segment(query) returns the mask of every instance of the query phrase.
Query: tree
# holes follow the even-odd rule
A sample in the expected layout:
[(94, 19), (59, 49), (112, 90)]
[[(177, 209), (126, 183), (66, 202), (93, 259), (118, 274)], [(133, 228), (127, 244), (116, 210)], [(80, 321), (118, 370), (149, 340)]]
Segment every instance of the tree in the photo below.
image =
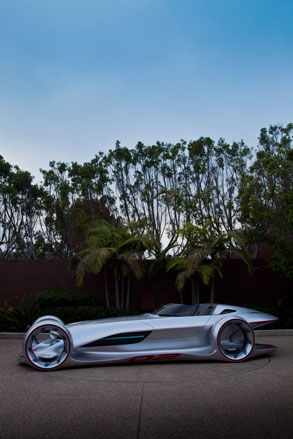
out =
[(33, 258), (39, 256), (35, 244), (38, 226), (42, 208), (42, 201), (44, 194), (41, 188), (37, 185), (33, 184), (33, 177), (29, 172), (21, 170), (18, 166), (13, 166), (7, 162), (0, 155), (0, 253), (2, 257)]
[(293, 155), (292, 151), (293, 131), (293, 123), (285, 127), (279, 126), (270, 126), (269, 129), (263, 128), (260, 133), (258, 150), (255, 159), (246, 175), (242, 178), (240, 191), (241, 211), (241, 220), (248, 244), (253, 251), (255, 257), (261, 254), (262, 249), (267, 248), (267, 256), (272, 266), (283, 274), (289, 277), (293, 277), (293, 239), (292, 235), (293, 225)]
[(184, 143), (175, 145), (157, 142), (155, 145), (147, 146), (140, 142), (132, 149), (122, 147), (118, 141), (114, 150), (109, 152), (109, 161), (115, 189), (119, 203), (119, 209), (127, 224), (136, 224), (136, 233), (140, 227), (140, 233), (148, 233), (157, 244), (153, 249), (153, 255), (157, 258), (161, 258), (173, 248), (177, 238), (177, 231), (180, 225), (185, 211), (182, 207), (181, 196), (181, 180)]
[(113, 206), (114, 201), (111, 197), (111, 192), (109, 186), (109, 178), (107, 169), (103, 155), (101, 153), (90, 162), (80, 165), (74, 162), (69, 165), (68, 163), (51, 161), (49, 171), (42, 170), (43, 178), (43, 187), (46, 193), (44, 204), (42, 227), (42, 232), (51, 249), (52, 253), (60, 257), (67, 258), (73, 251), (77, 251), (85, 241), (88, 227), (93, 226), (98, 219), (104, 219), (108, 221), (115, 221), (115, 210)]
[(190, 219), (196, 224), (202, 226), (207, 222), (211, 224), (215, 233), (220, 234), (224, 232), (228, 233), (236, 227), (239, 214), (239, 210), (238, 189), (242, 175), (244, 174), (251, 151), (243, 142), (234, 142), (230, 145), (222, 138), (216, 143), (210, 138), (201, 137), (197, 140), (193, 141), (188, 144), (189, 165), (191, 169), (189, 172), (190, 177), (189, 188), (189, 192), (192, 198), (193, 210)]
[(158, 244), (154, 247), (154, 258), (163, 259), (168, 255), (178, 255), (181, 251), (181, 243), (178, 231), (190, 222), (203, 226), (208, 221), (212, 224), (217, 233), (227, 232), (235, 228), (239, 214), (238, 186), (242, 175), (245, 171), (250, 150), (243, 142), (228, 144), (221, 138), (217, 144), (211, 139), (202, 137), (196, 141), (187, 142), (183, 140), (173, 145), (161, 142), (148, 146), (140, 142), (132, 149), (121, 147), (120, 142), (116, 143), (115, 149), (109, 153), (108, 157), (114, 189), (119, 201), (119, 209), (126, 222), (139, 224), (143, 233), (147, 231)]
[(182, 291), (187, 281), (191, 282), (192, 303), (199, 303), (199, 294), (200, 282), (206, 285), (211, 285), (210, 301), (212, 304), (215, 300), (215, 287), (216, 275), (223, 277), (222, 268), (224, 259), (232, 256), (240, 258), (246, 263), (249, 271), (251, 270), (251, 261), (247, 253), (244, 248), (239, 232), (235, 231), (215, 236), (213, 224), (207, 222), (202, 228), (189, 223), (185, 228), (180, 231), (185, 245), (182, 253), (180, 257), (175, 257), (168, 262), (168, 270), (173, 269), (179, 272), (176, 279), (176, 285), (179, 291)]
[(205, 258), (201, 248), (191, 253), (186, 258), (182, 257), (175, 257), (168, 261), (167, 266), (167, 271), (174, 270), (179, 272), (176, 278), (176, 286), (178, 290), (181, 294), (181, 303), (182, 301), (182, 292), (184, 287), (188, 281), (191, 283), (191, 300), (192, 304), (200, 304), (200, 282), (207, 286), (210, 282), (210, 279), (212, 275), (213, 267), (209, 264), (205, 263)]
[[(285, 127), (273, 126), (261, 129), (258, 148), (252, 162), (252, 150), (241, 141), (229, 144), (222, 137), (216, 142), (207, 136), (188, 142), (181, 140), (175, 144), (159, 142), (149, 146), (139, 142), (133, 148), (123, 147), (117, 142), (115, 148), (107, 153), (100, 152), (91, 160), (82, 164), (51, 161), (47, 170), (42, 170), (43, 180), (40, 184), (34, 184), (33, 177), (30, 173), (8, 163), (0, 155), (0, 257), (16, 257), (20, 258), (51, 257), (68, 258), (73, 252), (78, 253), (86, 245), (88, 228), (93, 228), (98, 220), (102, 219), (116, 227), (126, 229), (130, 237), (137, 239), (147, 236), (152, 244), (148, 246), (148, 257), (162, 266), (172, 256), (190, 258), (190, 266), (203, 266), (199, 262), (200, 257), (208, 263), (207, 272), (219, 273), (219, 252), (205, 244), (206, 252), (196, 246), (187, 250), (186, 244), (189, 238), (180, 232), (192, 224), (204, 229), (209, 223), (209, 245), (223, 235), (230, 236), (224, 247), (231, 252), (236, 242), (232, 235), (236, 229), (242, 232), (246, 242), (246, 249), (254, 257), (267, 255), (271, 266), (286, 276), (293, 277), (293, 240), (292, 236), (293, 214), (293, 155), (292, 151), (293, 123)], [(215, 260), (215, 271), (211, 270), (211, 260)]]
[(76, 281), (79, 286), (83, 283), (86, 273), (96, 274), (102, 272), (104, 273), (105, 296), (107, 306), (110, 306), (108, 283), (108, 274), (111, 273), (114, 279), (115, 299), (116, 308), (129, 308), (130, 296), (130, 286), (132, 277), (139, 279), (145, 274), (146, 268), (142, 258), (145, 251), (149, 249), (150, 242), (147, 236), (132, 237), (127, 228), (108, 223), (104, 221), (99, 221), (96, 227), (90, 230), (86, 248), (77, 253), (73, 258), (73, 264), (76, 268)]

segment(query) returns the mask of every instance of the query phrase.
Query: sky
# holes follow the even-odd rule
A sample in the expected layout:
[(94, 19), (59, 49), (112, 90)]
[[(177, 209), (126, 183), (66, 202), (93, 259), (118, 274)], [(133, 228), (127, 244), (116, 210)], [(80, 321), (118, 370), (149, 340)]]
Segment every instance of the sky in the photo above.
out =
[(278, 123), (285, 125), (293, 120), (293, 0), (0, 0), (0, 154), (11, 163), (29, 171), (38, 178), (40, 168), (46, 169), (50, 160), (86, 162), (99, 152), (113, 148), (118, 138), (122, 145), (133, 147), (139, 140), (150, 145), (158, 140), (173, 143), (181, 139), (190, 140), (202, 136), (223, 137), (229, 142), (243, 140), (250, 145), (256, 145), (260, 128)]

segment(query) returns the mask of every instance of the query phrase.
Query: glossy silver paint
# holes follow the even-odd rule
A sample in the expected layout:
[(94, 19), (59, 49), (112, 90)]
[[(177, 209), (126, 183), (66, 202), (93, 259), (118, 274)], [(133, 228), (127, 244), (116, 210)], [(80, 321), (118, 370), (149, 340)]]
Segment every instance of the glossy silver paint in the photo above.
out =
[(178, 316), (160, 316), (156, 314), (144, 314), (136, 316), (111, 318), (101, 320), (80, 322), (66, 325), (59, 319), (53, 316), (44, 316), (35, 321), (27, 333), (24, 340), (24, 351), (20, 358), (20, 362), (28, 364), (36, 369), (48, 371), (64, 367), (113, 363), (139, 363), (159, 361), (182, 360), (212, 360), (237, 362), (263, 355), (272, 353), (276, 348), (270, 345), (255, 344), (253, 329), (279, 320), (272, 315), (237, 306), (212, 304), (212, 314), (204, 315)]

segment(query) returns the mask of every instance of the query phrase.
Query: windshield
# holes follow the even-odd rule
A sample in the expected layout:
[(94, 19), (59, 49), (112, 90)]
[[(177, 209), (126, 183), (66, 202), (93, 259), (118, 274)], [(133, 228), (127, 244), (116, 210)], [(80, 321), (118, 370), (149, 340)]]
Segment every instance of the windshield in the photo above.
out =
[(167, 304), (161, 306), (153, 311), (152, 314), (156, 314), (156, 315), (169, 317), (173, 316), (175, 317), (186, 316), (190, 316), (211, 315), (215, 307), (215, 305), (211, 304), (190, 305), (178, 304)]

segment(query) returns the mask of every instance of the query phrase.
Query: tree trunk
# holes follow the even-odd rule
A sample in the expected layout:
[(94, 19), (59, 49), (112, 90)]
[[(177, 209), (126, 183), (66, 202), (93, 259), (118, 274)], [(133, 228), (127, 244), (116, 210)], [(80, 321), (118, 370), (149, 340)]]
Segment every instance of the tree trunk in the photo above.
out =
[(214, 303), (215, 297), (215, 281), (214, 276), (212, 279), (211, 288), (210, 303)]
[(120, 309), (120, 305), (119, 290), (119, 281), (118, 277), (117, 268), (115, 268), (114, 273), (115, 289), (115, 296), (116, 308), (119, 309)]
[(193, 279), (191, 282), (191, 289), (192, 295), (191, 299), (192, 305), (194, 305), (196, 301), (196, 295), (195, 286), (195, 282)]
[(199, 286), (199, 282), (197, 282), (196, 297), (196, 304), (199, 304), (200, 302), (199, 296), (200, 298), (199, 291), (200, 287)]
[(125, 285), (124, 278), (125, 277), (121, 276), (121, 299), (120, 304), (122, 309), (125, 308)]
[(126, 307), (127, 311), (129, 309), (130, 295), (130, 273), (128, 274), (127, 287), (126, 303)]
[(110, 308), (110, 303), (109, 298), (108, 287), (107, 278), (106, 269), (104, 269), (104, 279), (105, 293), (106, 307), (109, 308)]

